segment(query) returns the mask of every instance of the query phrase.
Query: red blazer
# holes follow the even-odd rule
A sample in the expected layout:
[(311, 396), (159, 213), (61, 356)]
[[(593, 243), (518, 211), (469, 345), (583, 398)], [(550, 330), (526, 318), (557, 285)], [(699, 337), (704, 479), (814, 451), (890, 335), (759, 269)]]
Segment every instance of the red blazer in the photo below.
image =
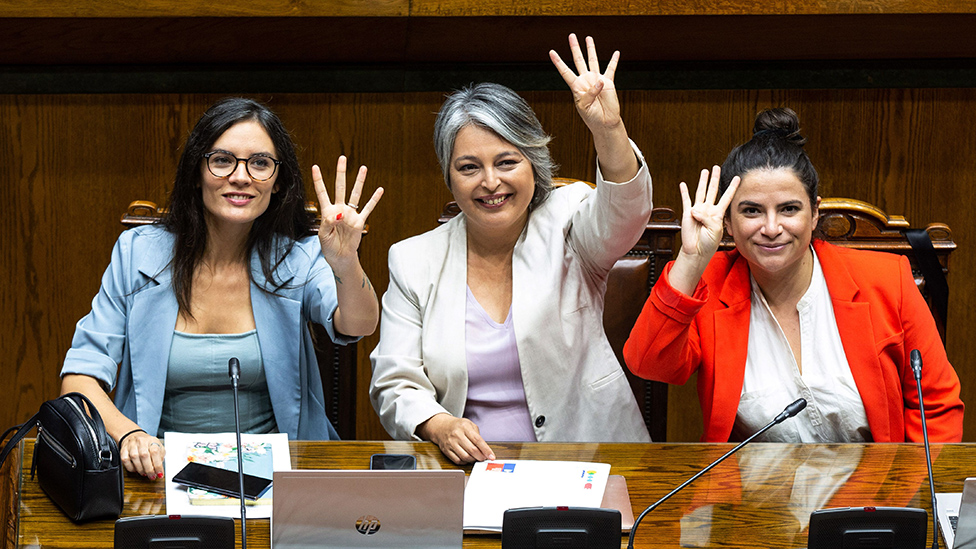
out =
[[(913, 279), (908, 260), (900, 255), (842, 248), (817, 240), (813, 243), (828, 287), (841, 339), (857, 387), (863, 402), (874, 442), (922, 441), (921, 420), (914, 377), (908, 360), (911, 349), (918, 349), (923, 357), (922, 383), (930, 441), (937, 442), (959, 442), (962, 436), (964, 406), (959, 396), (961, 383), (946, 356), (945, 350), (930, 312)], [(637, 376), (674, 384), (685, 384), (693, 373), (698, 371), (698, 393), (705, 423), (703, 442), (728, 442), (736, 416), (745, 370), (751, 302), (748, 262), (736, 251), (717, 253), (709, 264), (692, 298), (669, 286), (670, 263), (652, 290), (624, 348), (625, 363)]]

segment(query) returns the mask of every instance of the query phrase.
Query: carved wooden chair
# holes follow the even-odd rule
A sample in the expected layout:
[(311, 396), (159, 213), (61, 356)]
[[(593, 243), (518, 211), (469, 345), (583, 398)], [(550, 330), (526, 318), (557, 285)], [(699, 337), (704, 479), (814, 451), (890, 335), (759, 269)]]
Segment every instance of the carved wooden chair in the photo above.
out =
[[(358, 359), (356, 345), (336, 345), (331, 340), (323, 327), (313, 323), (311, 329), (324, 390), (326, 413), (342, 439), (356, 439), (356, 394)], [(127, 228), (159, 222), (165, 212), (165, 208), (159, 207), (152, 201), (133, 201), (122, 216), (121, 223)], [(312, 232), (317, 234), (319, 226), (318, 207), (313, 203), (306, 203), (306, 211), (315, 216)]]

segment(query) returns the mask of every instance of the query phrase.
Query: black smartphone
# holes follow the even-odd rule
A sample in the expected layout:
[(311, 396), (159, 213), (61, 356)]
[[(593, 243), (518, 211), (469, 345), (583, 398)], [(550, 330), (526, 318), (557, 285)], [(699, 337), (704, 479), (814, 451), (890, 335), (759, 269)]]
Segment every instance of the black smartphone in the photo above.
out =
[(416, 459), (414, 455), (396, 454), (373, 454), (370, 459), (370, 470), (412, 470), (416, 469)]
[[(239, 480), (237, 472), (195, 462), (190, 462), (178, 473), (173, 477), (173, 481), (182, 485), (201, 489), (232, 497), (239, 497)], [(272, 484), (272, 479), (244, 474), (244, 494), (246, 499), (255, 500), (265, 493)]]

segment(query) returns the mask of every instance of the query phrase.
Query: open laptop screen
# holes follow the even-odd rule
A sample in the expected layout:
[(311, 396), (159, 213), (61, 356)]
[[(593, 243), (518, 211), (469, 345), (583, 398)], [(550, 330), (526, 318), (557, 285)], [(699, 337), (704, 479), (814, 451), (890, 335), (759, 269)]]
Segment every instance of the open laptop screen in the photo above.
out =
[(962, 494), (956, 493), (936, 493), (939, 523), (947, 549), (976, 549), (976, 478), (966, 478)]

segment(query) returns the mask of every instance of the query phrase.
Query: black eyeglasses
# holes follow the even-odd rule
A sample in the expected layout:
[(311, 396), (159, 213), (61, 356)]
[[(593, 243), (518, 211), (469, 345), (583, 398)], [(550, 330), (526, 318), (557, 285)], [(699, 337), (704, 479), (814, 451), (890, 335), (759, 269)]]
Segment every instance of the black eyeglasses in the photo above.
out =
[(247, 158), (239, 158), (229, 153), (222, 151), (213, 151), (203, 155), (207, 162), (208, 169), (215, 177), (222, 178), (228, 177), (236, 170), (239, 163), (243, 162), (249, 176), (256, 181), (265, 181), (274, 176), (277, 167), (281, 162), (269, 156), (263, 155), (253, 155)]

